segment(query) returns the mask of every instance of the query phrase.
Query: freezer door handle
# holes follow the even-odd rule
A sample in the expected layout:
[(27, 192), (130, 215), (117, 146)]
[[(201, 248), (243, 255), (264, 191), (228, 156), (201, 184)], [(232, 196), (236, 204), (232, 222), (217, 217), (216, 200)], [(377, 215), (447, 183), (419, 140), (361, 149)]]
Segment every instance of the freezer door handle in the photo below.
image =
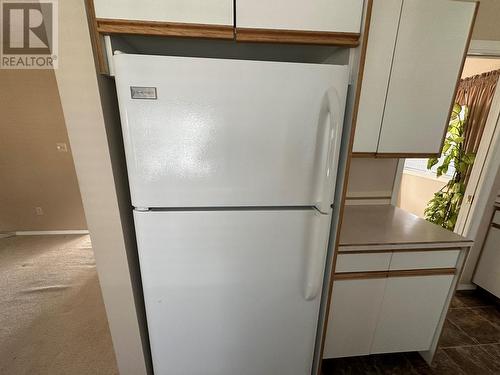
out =
[(330, 221), (331, 216), (316, 212), (311, 231), (309, 245), (307, 249), (305, 284), (304, 298), (309, 301), (314, 300), (318, 295), (322, 287), (325, 263), (328, 245)]
[(325, 130), (317, 132), (321, 138), (317, 140), (321, 145), (319, 155), (319, 171), (316, 179), (317, 183), (318, 199), (317, 208), (323, 213), (329, 212), (333, 199), (335, 187), (337, 166), (341, 139), (339, 134), (342, 128), (340, 112), (341, 113), (340, 99), (338, 92), (333, 86), (326, 92), (320, 113), (320, 128)]

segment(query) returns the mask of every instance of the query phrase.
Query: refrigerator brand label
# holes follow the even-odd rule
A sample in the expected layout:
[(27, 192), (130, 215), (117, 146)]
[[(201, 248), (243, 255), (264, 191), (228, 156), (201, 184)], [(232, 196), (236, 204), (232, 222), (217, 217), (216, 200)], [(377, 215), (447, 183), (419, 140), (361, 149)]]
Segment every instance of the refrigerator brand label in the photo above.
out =
[(132, 86), (130, 87), (131, 91), (131, 98), (134, 99), (157, 99), (157, 91), (156, 87), (138, 87)]

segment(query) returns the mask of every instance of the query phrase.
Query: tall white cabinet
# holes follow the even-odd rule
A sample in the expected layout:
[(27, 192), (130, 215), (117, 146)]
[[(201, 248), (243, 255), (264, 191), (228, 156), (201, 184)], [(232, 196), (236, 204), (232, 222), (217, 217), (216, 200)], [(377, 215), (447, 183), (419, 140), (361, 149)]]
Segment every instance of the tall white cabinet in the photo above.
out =
[(473, 279), (473, 282), (500, 298), (500, 206), (498, 206), (493, 217), (481, 254)]
[(477, 4), (468, 2), (448, 0), (374, 0), (373, 9), (359, 108), (353, 152), (405, 156), (439, 154), (457, 85), (468, 44)]

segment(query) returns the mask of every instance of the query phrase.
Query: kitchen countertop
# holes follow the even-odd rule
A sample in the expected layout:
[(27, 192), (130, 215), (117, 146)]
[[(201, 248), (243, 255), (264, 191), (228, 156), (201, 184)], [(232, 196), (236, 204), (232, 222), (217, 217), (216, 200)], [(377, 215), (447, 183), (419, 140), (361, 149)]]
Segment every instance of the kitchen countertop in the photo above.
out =
[(399, 248), (403, 249), (420, 248), (440, 248), (453, 246), (462, 247), (470, 247), (473, 242), (463, 237), (399, 208), (389, 205), (362, 205), (358, 206), (349, 206), (345, 207), (340, 239), (341, 251), (372, 250), (387, 248)]

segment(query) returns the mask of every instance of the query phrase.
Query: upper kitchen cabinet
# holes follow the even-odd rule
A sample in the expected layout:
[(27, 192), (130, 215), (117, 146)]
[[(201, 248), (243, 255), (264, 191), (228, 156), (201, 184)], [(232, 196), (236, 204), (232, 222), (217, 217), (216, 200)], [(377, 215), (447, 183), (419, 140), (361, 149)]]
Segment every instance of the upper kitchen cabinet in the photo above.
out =
[(323, 44), (331, 44), (351, 46), (357, 45), (359, 40), (362, 14), (363, 10), (363, 0), (275, 0), (271, 1), (265, 0), (236, 0), (236, 39), (240, 41), (277, 42)]
[(450, 112), (468, 45), (477, 7), (476, 3), (449, 0), (374, 0), (358, 114), (353, 152), (375, 154), (381, 156), (404, 156), (409, 157), (439, 155)]
[(234, 21), (233, 0), (100, 0), (93, 0), (94, 4), (97, 30), (102, 33), (116, 33), (183, 36), (188, 36), (232, 39), (234, 35), (233, 29)]

